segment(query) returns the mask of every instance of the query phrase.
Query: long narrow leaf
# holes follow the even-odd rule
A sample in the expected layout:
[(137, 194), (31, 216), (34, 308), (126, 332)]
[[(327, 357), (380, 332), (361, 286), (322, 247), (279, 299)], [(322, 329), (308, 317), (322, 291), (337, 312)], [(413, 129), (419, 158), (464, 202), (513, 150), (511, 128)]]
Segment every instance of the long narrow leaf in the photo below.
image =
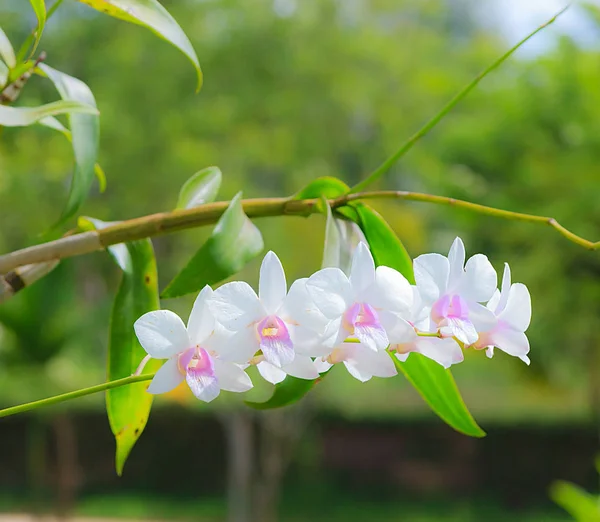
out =
[[(68, 119), (72, 138), (71, 139), (75, 160), (75, 167), (68, 201), (59, 221), (61, 223), (73, 216), (81, 207), (88, 195), (94, 179), (99, 143), (99, 120), (98, 115), (84, 114), (70, 114)], [(89, 87), (82, 81), (52, 68), (45, 64), (40, 64), (40, 68), (54, 84), (63, 100), (78, 101), (96, 107), (95, 99)]]
[(198, 76), (197, 91), (202, 87), (202, 73), (197, 56), (190, 41), (178, 24), (164, 7), (157, 0), (78, 0), (81, 2), (101, 12), (122, 20), (146, 27), (184, 53), (194, 66)]
[(259, 410), (265, 410), (287, 406), (296, 402), (302, 398), (326, 375), (325, 374), (314, 380), (309, 380), (297, 378), (288, 375), (283, 382), (277, 384), (271, 397), (266, 402), (257, 402), (245, 401), (245, 404), (254, 409)]
[(31, 125), (46, 117), (61, 114), (75, 114), (88, 116), (98, 114), (97, 109), (89, 105), (76, 101), (59, 101), (36, 107), (18, 107), (0, 106), (0, 126), (12, 127), (25, 126)]
[(13, 47), (8, 38), (2, 29), (0, 27), (0, 58), (2, 58), (6, 64), (10, 69), (14, 68), (16, 64), (16, 59)]
[[(107, 378), (110, 381), (132, 375), (146, 354), (135, 336), (133, 324), (144, 313), (160, 308), (159, 302), (156, 265), (152, 242), (148, 239), (111, 246), (108, 250), (112, 258), (122, 271), (122, 279), (113, 306), (110, 325)], [(107, 390), (106, 395), (106, 407), (111, 428), (116, 440), (116, 470), (120, 476), (127, 458), (145, 428), (151, 408), (153, 396), (147, 393), (148, 382), (141, 382), (123, 387)], [(82, 218), (79, 225), (83, 228), (102, 228), (110, 224), (88, 218)], [(160, 361), (152, 360), (145, 366), (148, 373), (157, 370), (160, 366)]]
[(35, 38), (33, 46), (28, 56), (33, 56), (36, 50), (42, 35), (45, 26), (46, 20), (46, 8), (44, 0), (30, 0), (30, 2), (38, 20), (38, 24), (35, 33)]

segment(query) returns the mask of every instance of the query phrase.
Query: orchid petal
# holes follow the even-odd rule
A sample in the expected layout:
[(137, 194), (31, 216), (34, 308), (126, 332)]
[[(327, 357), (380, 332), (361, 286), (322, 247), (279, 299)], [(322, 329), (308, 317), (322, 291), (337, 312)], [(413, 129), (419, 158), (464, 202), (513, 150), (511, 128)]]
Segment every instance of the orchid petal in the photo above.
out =
[(331, 267), (320, 270), (311, 276), (306, 283), (306, 288), (309, 295), (318, 309), (329, 319), (334, 319), (342, 315), (345, 311), (352, 303), (353, 292), (350, 282), (346, 276), (340, 269)]
[(206, 285), (201, 291), (195, 300), (188, 322), (187, 328), (189, 337), (193, 345), (202, 344), (211, 334), (215, 327), (215, 321), (208, 307), (208, 300), (212, 297), (213, 292), (210, 286)]
[(358, 367), (354, 361), (351, 362), (344, 359), (343, 363), (348, 371), (353, 377), (362, 382), (368, 382), (372, 377), (372, 375), (365, 371), (365, 369), (359, 366)]
[(294, 347), (295, 353), (315, 357), (328, 355), (331, 350), (331, 347), (325, 343), (325, 338), (321, 335), (316, 334), (314, 331), (299, 325), (292, 325), (288, 324), (288, 328)]
[(245, 282), (236, 281), (225, 284), (214, 291), (212, 298), (208, 301), (209, 307), (215, 318), (219, 322), (228, 329), (236, 331), (247, 326), (251, 323), (258, 320), (266, 314), (264, 309), (258, 297), (252, 288)]
[(285, 273), (282, 265), (279, 259), (275, 253), (271, 251), (266, 254), (261, 265), (259, 283), (259, 297), (266, 311), (267, 315), (275, 314), (280, 307), (286, 296), (287, 288)]
[(469, 319), (478, 333), (487, 332), (493, 329), (498, 322), (495, 314), (486, 307), (478, 303), (469, 303)]
[(177, 387), (185, 378), (179, 369), (177, 357), (172, 357), (164, 363), (156, 373), (147, 390), (150, 394), (160, 394), (168, 392)]
[(385, 328), (390, 344), (400, 344), (414, 341), (417, 337), (414, 327), (409, 322), (390, 312), (382, 311), (379, 315), (381, 324)]
[(397, 371), (393, 361), (385, 350), (375, 352), (361, 344), (357, 344), (351, 355), (345, 360), (359, 370), (362, 375), (368, 375), (385, 378), (397, 375)]
[(369, 303), (376, 308), (387, 310), (400, 314), (404, 317), (408, 319), (413, 303), (413, 291), (409, 283), (404, 276), (397, 271), (389, 267), (383, 266), (379, 266), (376, 270), (375, 280), (365, 293), (365, 301)]
[(306, 284), (308, 280), (306, 277), (295, 281), (291, 286), (278, 315), (287, 323), (294, 323), (302, 326), (319, 334), (323, 334), (329, 320), (317, 307), (314, 303), (308, 292)]
[(526, 331), (529, 326), (531, 319), (531, 298), (528, 290), (526, 286), (520, 283), (515, 283), (510, 288), (506, 306), (499, 316), (499, 318), (507, 323), (517, 330), (522, 332)]
[(242, 364), (247, 362), (254, 357), (256, 353), (260, 348), (254, 325), (253, 327), (244, 328), (232, 334), (225, 330), (221, 330), (217, 329), (215, 333), (215, 339), (211, 338), (208, 346), (219, 355), (219, 358), (225, 361)]
[(186, 381), (192, 392), (198, 399), (208, 403), (215, 399), (220, 393), (220, 386), (217, 377), (213, 375), (204, 375), (204, 374), (188, 370), (186, 373)]
[(315, 366), (317, 370), (320, 374), (325, 372), (329, 370), (333, 365), (325, 360), (324, 359), (323, 357), (317, 357), (314, 361)]
[(449, 368), (451, 365), (462, 362), (464, 358), (463, 352), (459, 345), (451, 338), (442, 338), (420, 337), (416, 343), (416, 351), (440, 364), (445, 368)]
[(213, 361), (214, 367), (214, 373), (218, 380), (219, 386), (222, 390), (241, 393), (247, 391), (253, 387), (252, 381), (245, 371), (238, 365), (215, 358)]
[(464, 275), (460, 283), (460, 294), (468, 301), (485, 302), (490, 299), (497, 287), (497, 274), (487, 257), (482, 254), (476, 254), (470, 258), (467, 262)]
[(472, 323), (458, 318), (448, 318), (447, 321), (448, 324), (440, 328), (440, 333), (445, 337), (455, 337), (461, 342), (468, 346), (476, 342), (479, 336)]
[(495, 309), (495, 313), (500, 314), (505, 308), (508, 300), (511, 287), (511, 272), (508, 263), (505, 263), (503, 275), (502, 280), (502, 285), (501, 289), (500, 298), (497, 308)]
[(453, 290), (458, 286), (462, 278), (464, 272), (465, 254), (465, 249), (463, 241), (458, 236), (454, 241), (450, 249), (448, 256), (449, 268), (448, 289)]
[(311, 380), (315, 379), (319, 377), (319, 372), (315, 364), (309, 356), (296, 355), (294, 359), (291, 363), (286, 365), (283, 369), (287, 374), (297, 378)]
[(136, 321), (134, 325), (134, 329), (137, 337), (144, 350), (155, 359), (166, 359), (184, 350), (189, 347), (191, 343), (187, 331), (183, 322), (176, 314), (168, 310), (157, 310), (145, 314)]
[(350, 282), (355, 293), (355, 294), (359, 295), (373, 285), (375, 278), (375, 264), (371, 253), (366, 243), (360, 242), (357, 247), (353, 256), (350, 274)]
[(257, 368), (261, 376), (267, 381), (273, 384), (277, 384), (281, 382), (285, 379), (286, 375), (284, 371), (270, 363), (265, 360), (260, 362), (257, 366)]
[(523, 332), (514, 330), (512, 328), (499, 326), (492, 334), (492, 338), (496, 347), (508, 354), (517, 357), (521, 357), (527, 355), (530, 350), (529, 342), (527, 337)]
[(494, 313), (499, 313), (500, 311), (500, 305), (499, 307), (501, 297), (501, 293), (497, 288), (494, 293), (486, 305), (487, 309)]
[(401, 353), (395, 352), (394, 355), (400, 362), (405, 362), (408, 358), (411, 352), (409, 351), (410, 352)]
[(415, 280), (422, 299), (425, 304), (432, 304), (445, 292), (448, 285), (449, 267), (449, 263), (447, 258), (439, 254), (432, 253), (419, 256), (413, 262)]
[(279, 367), (289, 364), (294, 360), (294, 346), (285, 323), (278, 316), (268, 316), (257, 325), (258, 334), (260, 341), (260, 347), (266, 360), (272, 364)]

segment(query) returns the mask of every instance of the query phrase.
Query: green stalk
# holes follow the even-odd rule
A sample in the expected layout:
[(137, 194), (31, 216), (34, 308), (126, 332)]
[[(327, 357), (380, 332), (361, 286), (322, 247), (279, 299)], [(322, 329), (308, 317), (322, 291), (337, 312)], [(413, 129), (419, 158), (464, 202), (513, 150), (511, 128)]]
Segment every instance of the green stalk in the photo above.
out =
[(150, 380), (154, 377), (154, 374), (144, 374), (142, 375), (135, 375), (120, 379), (106, 382), (98, 385), (70, 392), (40, 400), (11, 407), (0, 410), (0, 417), (4, 417), (32, 410), (42, 407), (56, 404), (88, 395), (139, 382)]
[(468, 84), (458, 93), (435, 115), (419, 130), (414, 134), (391, 156), (365, 179), (356, 185), (351, 189), (350, 193), (356, 193), (362, 191), (368, 186), (376, 181), (389, 171), (396, 162), (413, 147), (415, 143), (427, 134), (464, 98), (478, 85), (480, 81), (497, 68), (525, 43), (538, 33), (551, 24), (562, 14), (568, 9), (569, 4), (549, 20), (540, 26), (521, 40), (485, 69)]

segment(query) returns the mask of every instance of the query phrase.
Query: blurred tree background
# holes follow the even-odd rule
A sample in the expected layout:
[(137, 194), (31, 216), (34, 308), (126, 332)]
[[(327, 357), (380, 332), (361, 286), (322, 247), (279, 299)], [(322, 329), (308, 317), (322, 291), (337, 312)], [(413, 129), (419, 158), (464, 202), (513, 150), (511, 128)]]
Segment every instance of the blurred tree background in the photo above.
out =
[[(201, 93), (195, 96), (193, 71), (181, 55), (147, 31), (107, 18), (75, 2), (65, 2), (47, 27), (41, 46), (50, 64), (85, 81), (94, 93), (101, 112), (101, 164), (109, 179), (105, 194), (93, 193), (82, 213), (106, 220), (124, 219), (174, 208), (179, 187), (191, 174), (209, 165), (218, 165), (224, 173), (223, 200), (243, 189), (245, 197), (290, 195), (317, 176), (333, 175), (353, 184), (375, 167), (480, 70), (507, 48), (504, 38), (477, 19), (473, 3), (466, 0), (267, 0), (163, 1), (188, 34), (198, 54), (206, 79)], [(381, 184), (388, 188), (429, 192), (513, 210), (555, 217), (567, 227), (592, 240), (600, 239), (600, 51), (597, 46), (583, 48), (564, 36), (540, 56), (512, 58), (490, 77), (407, 155)], [(570, 243), (550, 229), (494, 219), (448, 208), (402, 202), (378, 204), (414, 257), (426, 251), (446, 252), (456, 234), (464, 238), (470, 253), (485, 252), (498, 270), (509, 260), (514, 279), (530, 286), (535, 315), (530, 330), (532, 367), (498, 352), (491, 362), (481, 353), (472, 353), (453, 371), (471, 411), (489, 432), (522, 425), (540, 425), (550, 432), (570, 426), (597, 427), (600, 414), (600, 257)], [(120, 275), (106, 256), (99, 254), (68, 260), (60, 269), (0, 307), (0, 377), (3, 406), (102, 381), (111, 301)], [(72, 153), (64, 137), (46, 128), (3, 129), (0, 145), (0, 251), (7, 252), (36, 242), (56, 219), (66, 196)], [(319, 452), (312, 418), (321, 415), (365, 424), (426, 418), (436, 427), (439, 423), (401, 377), (361, 384), (339, 371), (322, 383), (309, 399), (309, 413), (287, 414), (310, 434), (296, 459), (312, 461)], [(319, 267), (325, 220), (315, 217), (259, 220), (268, 247), (279, 253), (290, 279), (307, 275)], [(207, 231), (194, 230), (155, 240), (162, 285), (166, 284), (206, 237)], [(193, 402), (179, 389), (157, 403), (146, 438), (170, 401), (178, 401), (195, 416), (225, 418), (228, 434), (244, 429), (233, 398), (207, 407)], [(26, 1), (3, 1), (0, 23), (13, 41), (22, 41), (36, 23)], [(33, 78), (21, 98), (29, 105), (49, 101), (54, 95), (49, 86)], [(40, 423), (56, 424), (55, 410), (30, 423), (30, 461), (36, 461), (35, 435)], [(73, 406), (84, 415), (101, 407), (102, 397), (92, 397)], [(178, 312), (190, 307), (189, 298), (162, 303)], [(253, 284), (259, 261), (254, 261), (243, 274)], [(444, 520), (470, 520), (465, 510)], [(422, 520), (416, 515), (388, 520)], [(103, 459), (113, 458), (109, 446)]]

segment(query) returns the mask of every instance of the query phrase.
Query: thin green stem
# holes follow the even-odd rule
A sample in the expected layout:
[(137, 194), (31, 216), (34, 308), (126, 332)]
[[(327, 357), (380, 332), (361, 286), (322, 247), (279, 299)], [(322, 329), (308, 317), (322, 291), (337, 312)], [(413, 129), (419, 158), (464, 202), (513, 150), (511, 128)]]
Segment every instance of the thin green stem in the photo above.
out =
[(7, 408), (0, 410), (0, 417), (4, 417), (36, 409), (41, 407), (48, 406), (96, 393), (131, 384), (151, 380), (155, 374), (144, 374), (142, 375), (135, 375), (120, 379), (106, 382), (98, 385), (74, 391), (36, 401)]
[(365, 179), (357, 184), (351, 189), (350, 193), (356, 193), (362, 191), (368, 186), (376, 181), (391, 169), (390, 168), (415, 145), (415, 143), (427, 134), (464, 98), (490, 73), (497, 68), (525, 43), (545, 28), (551, 24), (562, 14), (568, 9), (569, 4), (549, 20), (540, 26), (521, 40), (485, 69), (459, 92), (435, 115), (419, 130), (414, 134), (391, 156)]
[(61, 4), (62, 4), (63, 0), (56, 0), (56, 1), (47, 12), (46, 20), (46, 24), (48, 21), (52, 16)]
[(581, 237), (565, 228), (554, 218), (509, 211), (443, 196), (403, 191), (375, 191), (365, 193), (345, 195), (331, 203), (334, 208), (345, 205), (354, 200), (375, 199), (400, 199), (424, 202), (460, 208), (481, 214), (488, 215), (509, 220), (543, 224), (550, 226), (568, 240), (589, 250), (600, 250), (600, 241), (594, 242)]

